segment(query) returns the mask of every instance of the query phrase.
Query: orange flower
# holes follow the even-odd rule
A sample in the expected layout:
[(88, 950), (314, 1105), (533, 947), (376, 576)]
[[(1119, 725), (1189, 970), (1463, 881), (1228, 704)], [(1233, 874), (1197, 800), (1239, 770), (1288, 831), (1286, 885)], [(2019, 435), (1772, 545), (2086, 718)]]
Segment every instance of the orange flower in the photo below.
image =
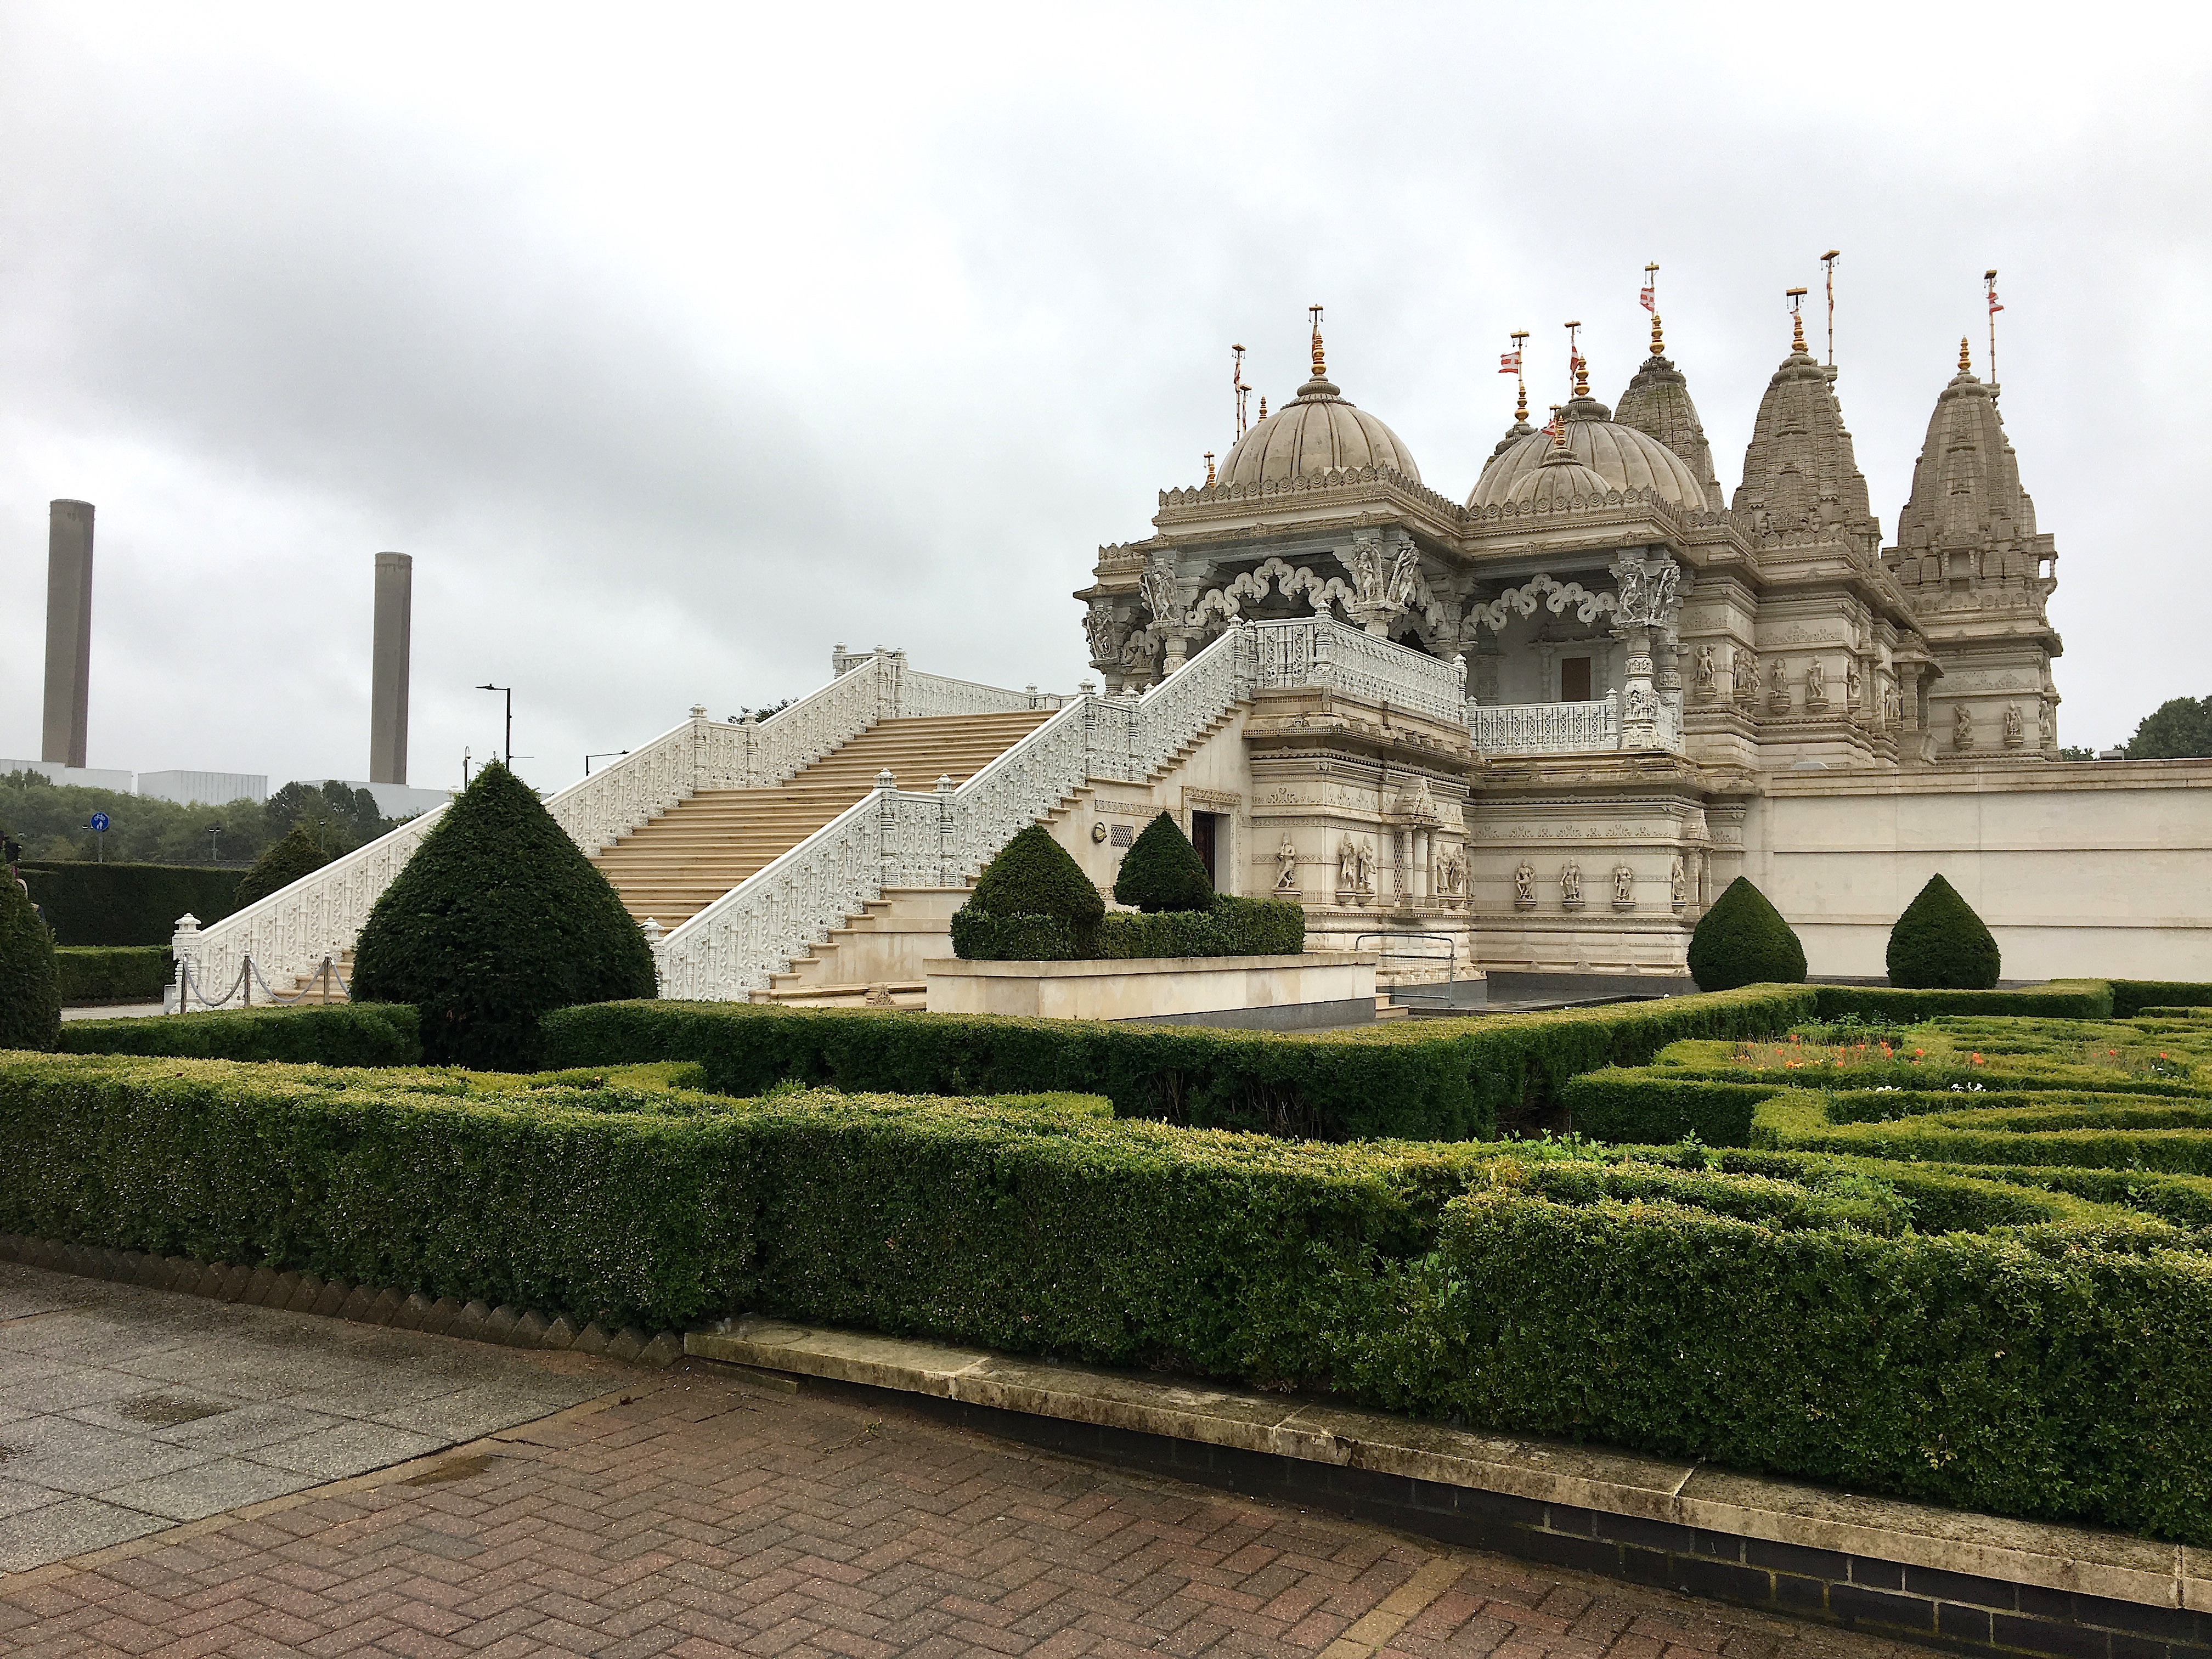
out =
[(1973, 1053), (1971, 1056), (1972, 1062), (1978, 1065), (1983, 1063), (1983, 1057), (1978, 1053)]

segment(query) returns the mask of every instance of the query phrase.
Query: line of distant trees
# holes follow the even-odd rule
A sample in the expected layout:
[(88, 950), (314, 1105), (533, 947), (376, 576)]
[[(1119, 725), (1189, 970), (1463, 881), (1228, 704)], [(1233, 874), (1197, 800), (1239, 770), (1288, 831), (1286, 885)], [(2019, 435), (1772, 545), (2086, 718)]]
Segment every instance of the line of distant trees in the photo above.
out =
[(2135, 735), (2125, 747), (2128, 759), (2212, 757), (2212, 695), (2199, 700), (2180, 697), (2167, 701), (2141, 721)]
[[(264, 803), (243, 799), (221, 805), (186, 805), (109, 790), (52, 784), (40, 774), (20, 769), (0, 776), (0, 834), (22, 844), (24, 860), (32, 861), (88, 860), (104, 855), (107, 861), (196, 866), (247, 866), (295, 824), (303, 826), (327, 856), (336, 856), (382, 836), (404, 820), (381, 816), (373, 794), (337, 781), (289, 783)], [(88, 824), (93, 813), (105, 811), (111, 820), (103, 850)]]

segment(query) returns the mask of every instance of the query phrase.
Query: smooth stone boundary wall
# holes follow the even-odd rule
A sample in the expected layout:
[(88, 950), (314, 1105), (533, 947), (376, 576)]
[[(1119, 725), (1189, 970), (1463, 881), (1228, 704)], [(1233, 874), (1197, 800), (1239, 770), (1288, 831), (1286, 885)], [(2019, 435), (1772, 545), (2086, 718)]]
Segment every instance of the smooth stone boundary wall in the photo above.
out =
[(1234, 1490), (1327, 1508), (1460, 1544), (1966, 1651), (2046, 1654), (2075, 1659), (2206, 1659), (2212, 1655), (2212, 1552), (2122, 1534), (2013, 1520), (1833, 1491), (1597, 1447), (1498, 1437), (1329, 1403), (1207, 1387), (750, 1317), (685, 1337), (690, 1354), (848, 1388), (907, 1395), (955, 1422), (1061, 1450)]
[(1372, 953), (1331, 952), (1308, 955), (1045, 962), (932, 960), (924, 963), (929, 1012), (1108, 1020), (1366, 1000), (1372, 1009), (1377, 959)]
[(666, 1367), (683, 1353), (683, 1338), (673, 1330), (651, 1334), (631, 1326), (611, 1334), (593, 1322), (579, 1328), (568, 1316), (423, 1294), (323, 1279), (313, 1273), (199, 1261), (0, 1233), (0, 1261), (206, 1297), (513, 1346), (574, 1350), (651, 1366)]

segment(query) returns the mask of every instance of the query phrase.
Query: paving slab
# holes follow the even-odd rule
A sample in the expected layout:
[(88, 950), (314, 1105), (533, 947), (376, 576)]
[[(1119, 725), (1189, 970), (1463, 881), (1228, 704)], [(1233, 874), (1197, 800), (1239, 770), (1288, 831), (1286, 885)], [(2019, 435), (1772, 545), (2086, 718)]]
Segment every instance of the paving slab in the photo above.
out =
[[(595, 1397), (630, 1372), (620, 1364), (578, 1355), (500, 1348), (213, 1301), (0, 1262), (0, 1571), (15, 1571), (422, 1456)], [(384, 1419), (394, 1409), (411, 1413), (404, 1425)]]

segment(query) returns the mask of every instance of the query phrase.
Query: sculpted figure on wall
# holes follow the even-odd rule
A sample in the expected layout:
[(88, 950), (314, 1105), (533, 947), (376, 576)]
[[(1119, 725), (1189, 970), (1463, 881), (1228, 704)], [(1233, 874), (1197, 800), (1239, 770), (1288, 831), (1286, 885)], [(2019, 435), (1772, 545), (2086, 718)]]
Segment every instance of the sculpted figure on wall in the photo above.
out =
[(1153, 555), (1139, 580), (1139, 591), (1157, 624), (1170, 628), (1182, 622), (1183, 608), (1171, 556), (1164, 553)]
[(1515, 898), (1517, 908), (1533, 908), (1537, 901), (1535, 888), (1537, 873), (1534, 866), (1524, 859), (1514, 871)]
[(1854, 711), (1859, 708), (1863, 682), (1856, 660), (1853, 659), (1847, 669), (1846, 687), (1846, 706)]
[(1968, 750), (1974, 747), (1975, 741), (1972, 715), (1968, 708), (1964, 703), (1954, 705), (1954, 748), (1960, 750)]
[(1806, 704), (1808, 709), (1825, 708), (1827, 702), (1824, 665), (1815, 657), (1808, 665), (1805, 680)]
[(1732, 656), (1732, 666), (1737, 702), (1746, 704), (1755, 703), (1761, 690), (1761, 682), (1759, 660), (1755, 653), (1736, 650)]
[(1340, 904), (1356, 902), (1358, 891), (1359, 851), (1352, 839), (1347, 835), (1342, 838), (1340, 849), (1337, 898)]
[(1709, 644), (1698, 647), (1695, 673), (1695, 688), (1699, 695), (1709, 696), (1716, 694), (1716, 665), (1713, 647)]
[(1787, 714), (1790, 708), (1791, 701), (1787, 678), (1786, 664), (1778, 660), (1771, 669), (1769, 707), (1771, 711), (1777, 714)]
[(1677, 856), (1671, 863), (1668, 879), (1670, 902), (1679, 909), (1685, 904), (1686, 897), (1686, 875), (1682, 860)]
[(2004, 718), (2004, 743), (2007, 747), (2021, 747), (2024, 743), (2024, 720), (2018, 703), (2007, 705)]
[(1298, 890), (1298, 866), (1297, 850), (1294, 842), (1286, 836), (1278, 849), (1279, 873), (1274, 890), (1282, 894), (1295, 894)]
[(1884, 694), (1887, 724), (1893, 727), (1903, 725), (1903, 705), (1902, 694), (1895, 685), (1887, 687)]
[(1116, 619), (1112, 604), (1106, 599), (1094, 599), (1090, 602), (1085, 619), (1085, 627), (1092, 661), (1098, 664), (1119, 664), (1122, 659), (1122, 648), (1127, 631)]
[(1614, 866), (1612, 874), (1614, 905), (1618, 908), (1632, 907), (1635, 902), (1635, 875), (1632, 866), (1624, 863)]
[(2048, 749), (2055, 744), (2054, 712), (2051, 704), (2047, 701), (2038, 702), (2038, 726), (2039, 746)]
[(1563, 866), (1559, 878), (1563, 908), (1579, 908), (1583, 902), (1582, 877), (1578, 864), (1570, 860)]

